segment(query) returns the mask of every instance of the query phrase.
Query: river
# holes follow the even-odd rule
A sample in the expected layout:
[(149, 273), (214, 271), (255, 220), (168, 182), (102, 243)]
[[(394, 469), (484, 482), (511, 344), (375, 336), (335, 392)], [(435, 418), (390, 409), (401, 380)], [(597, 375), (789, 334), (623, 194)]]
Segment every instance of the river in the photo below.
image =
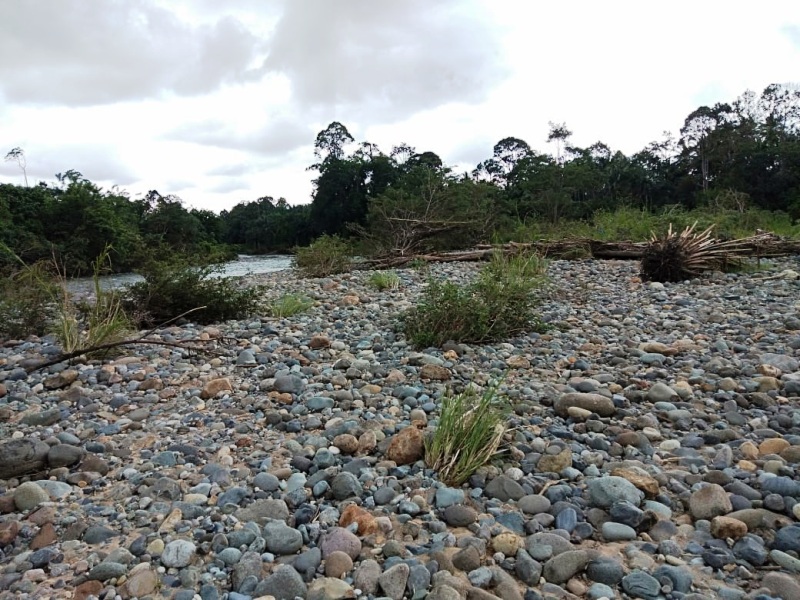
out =
[[(220, 276), (229, 277), (241, 276), (279, 271), (289, 269), (292, 263), (292, 257), (287, 255), (239, 255), (237, 259), (224, 264), (224, 270)], [(142, 280), (142, 276), (132, 273), (124, 273), (104, 276), (99, 277), (102, 289), (113, 289), (122, 287)], [(81, 295), (91, 293), (94, 286), (92, 277), (70, 279), (67, 286), (71, 292)]]

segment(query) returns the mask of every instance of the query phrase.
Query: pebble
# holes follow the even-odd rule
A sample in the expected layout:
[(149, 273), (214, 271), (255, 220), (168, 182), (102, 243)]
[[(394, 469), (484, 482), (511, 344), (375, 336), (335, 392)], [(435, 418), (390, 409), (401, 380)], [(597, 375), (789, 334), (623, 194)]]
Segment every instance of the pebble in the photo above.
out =
[[(26, 373), (25, 362), (54, 353), (50, 338), (33, 338), (0, 347), (0, 417), (8, 433), (0, 444), (0, 540), (5, 570), (0, 574), (0, 599), (32, 593), (38, 585), (47, 597), (60, 597), (63, 588), (98, 597), (169, 597), (242, 600), (256, 597), (491, 599), (666, 597), (690, 599), (710, 588), (726, 599), (740, 599), (759, 585), (774, 597), (799, 597), (800, 501), (800, 377), (797, 282), (740, 273), (659, 286), (641, 284), (633, 261), (549, 261), (551, 286), (538, 307), (550, 328), (493, 344), (447, 344), (441, 349), (412, 349), (394, 324), (401, 311), (414, 303), (429, 276), (412, 269), (397, 269), (403, 285), (381, 293), (368, 284), (368, 270), (308, 281), (286, 271), (257, 277), (276, 289), (313, 298), (313, 309), (286, 319), (255, 318), (205, 327), (188, 322), (155, 331), (168, 342), (206, 337), (215, 340), (218, 356), (160, 348)], [(469, 386), (480, 391), (493, 380), (512, 403), (505, 451), (461, 484), (446, 482), (423, 463), (425, 438), (437, 427), (443, 396)], [(459, 283), (474, 277), (480, 264), (431, 264), (431, 275)], [(769, 270), (798, 269), (796, 258), (776, 259)]]

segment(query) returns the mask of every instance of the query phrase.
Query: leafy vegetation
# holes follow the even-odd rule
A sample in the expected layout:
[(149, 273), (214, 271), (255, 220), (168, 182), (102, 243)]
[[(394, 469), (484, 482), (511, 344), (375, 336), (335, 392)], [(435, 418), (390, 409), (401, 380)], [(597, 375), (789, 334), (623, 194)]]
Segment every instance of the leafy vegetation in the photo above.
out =
[(399, 288), (400, 284), (400, 277), (395, 271), (375, 271), (369, 277), (368, 282), (370, 285), (381, 291), (389, 289), (393, 290)]
[(184, 262), (153, 262), (139, 272), (145, 279), (128, 287), (124, 295), (123, 306), (139, 325), (149, 327), (165, 323), (191, 312), (191, 320), (201, 323), (213, 323), (231, 319), (241, 319), (261, 312), (263, 308), (263, 288), (259, 286), (246, 287), (234, 278), (221, 277), (222, 265), (194, 266), (188, 265)]
[(433, 435), (425, 440), (425, 461), (427, 466), (437, 472), (440, 480), (450, 486), (460, 486), (477, 470), (491, 461), (498, 452), (506, 429), (506, 418), (510, 411), (507, 400), (498, 396), (496, 387), (488, 387), (480, 397), (471, 387), (461, 394), (446, 397), (442, 400), (441, 411), (437, 427)]
[(482, 343), (506, 339), (527, 331), (540, 330), (544, 327), (535, 311), (538, 301), (537, 294), (544, 282), (544, 261), (536, 255), (524, 255), (508, 256), (498, 253), (487, 266), (483, 268), (474, 282), (464, 285), (431, 279), (418, 305), (403, 315), (402, 326), (404, 332), (414, 345), (421, 348), (441, 345), (448, 341), (475, 343)]
[(38, 335), (46, 334), (56, 313), (53, 298), (59, 293), (51, 269), (52, 265), (46, 261), (39, 261), (31, 265), (26, 265), (0, 280), (0, 338), (12, 339), (24, 338), (31, 334)]
[(313, 306), (313, 301), (306, 297), (295, 294), (285, 294), (277, 298), (267, 302), (266, 309), (269, 316), (277, 318), (286, 318), (306, 311)]
[(295, 265), (302, 275), (308, 277), (324, 277), (349, 271), (351, 264), (351, 249), (349, 244), (336, 235), (328, 235), (324, 234), (307, 247), (297, 249), (295, 259)]

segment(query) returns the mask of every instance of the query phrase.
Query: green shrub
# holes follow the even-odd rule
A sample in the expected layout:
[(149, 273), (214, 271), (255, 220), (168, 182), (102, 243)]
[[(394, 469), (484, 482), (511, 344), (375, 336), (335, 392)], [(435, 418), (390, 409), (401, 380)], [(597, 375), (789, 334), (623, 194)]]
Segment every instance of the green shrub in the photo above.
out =
[(263, 307), (262, 286), (243, 287), (237, 279), (221, 277), (222, 265), (195, 267), (180, 263), (152, 263), (140, 272), (145, 280), (127, 287), (124, 296), (124, 306), (128, 313), (135, 316), (139, 326), (153, 326), (170, 321), (192, 310), (190, 320), (202, 323), (214, 323), (230, 319), (242, 319), (260, 312)]
[(504, 256), (498, 253), (487, 266), (483, 268), (473, 283), (462, 286), (449, 282), (430, 280), (419, 304), (402, 316), (402, 327), (405, 334), (416, 347), (439, 346), (450, 340), (457, 342), (480, 343), (503, 340), (526, 331), (541, 330), (543, 326), (534, 310), (538, 303), (537, 292), (543, 285), (544, 262), (539, 256), (531, 255)]
[(377, 289), (382, 291), (389, 289), (398, 289), (400, 285), (400, 278), (396, 272), (392, 271), (376, 271), (371, 274), (368, 280), (368, 283)]
[(307, 247), (297, 249), (295, 259), (295, 265), (302, 275), (308, 277), (322, 277), (345, 272), (350, 270), (351, 263), (350, 259), (351, 253), (350, 246), (343, 240), (337, 236), (323, 235)]
[(510, 411), (507, 400), (498, 398), (496, 387), (490, 387), (479, 397), (473, 389), (469, 388), (464, 393), (446, 397), (442, 400), (441, 412), (437, 427), (433, 435), (425, 440), (425, 461), (427, 466), (437, 472), (440, 480), (450, 486), (461, 486), (475, 471), (489, 462), (497, 454), (506, 429), (506, 419)]
[(54, 299), (58, 294), (58, 286), (52, 272), (50, 261), (39, 261), (0, 279), (0, 338), (24, 338), (30, 335), (41, 335), (47, 333), (56, 314)]
[(266, 309), (269, 316), (277, 318), (286, 318), (304, 312), (313, 306), (313, 302), (306, 297), (294, 294), (286, 294), (282, 296), (267, 302)]

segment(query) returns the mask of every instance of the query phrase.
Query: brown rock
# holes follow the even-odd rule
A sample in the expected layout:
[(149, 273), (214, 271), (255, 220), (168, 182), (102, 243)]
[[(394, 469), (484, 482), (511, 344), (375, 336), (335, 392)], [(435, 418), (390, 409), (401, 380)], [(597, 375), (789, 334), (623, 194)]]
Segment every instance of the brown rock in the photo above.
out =
[(420, 372), (420, 377), (423, 379), (427, 379), (439, 381), (446, 381), (450, 379), (452, 375), (451, 371), (445, 367), (431, 364), (426, 364), (421, 367)]
[(341, 298), (340, 303), (343, 306), (354, 306), (360, 304), (360, 299), (358, 295), (354, 294), (346, 294)]
[(423, 456), (424, 450), (424, 440), (419, 421), (415, 422), (403, 429), (392, 437), (386, 452), (387, 459), (393, 461), (399, 465), (410, 464), (418, 460)]
[(712, 519), (710, 529), (713, 536), (722, 539), (732, 538), (731, 539), (737, 540), (744, 536), (748, 530), (747, 526), (743, 521), (725, 516), (717, 516)]
[(378, 532), (380, 528), (374, 516), (366, 510), (354, 504), (350, 504), (343, 511), (339, 521), (339, 525), (344, 528), (353, 523), (357, 523), (358, 527), (358, 534), (361, 536), (370, 535)]
[(232, 386), (230, 380), (227, 378), (216, 378), (218, 379), (213, 379), (207, 382), (201, 393), (201, 398), (205, 399), (214, 398), (220, 391), (232, 391)]
[(392, 385), (405, 382), (406, 381), (406, 377), (404, 373), (397, 369), (391, 369), (387, 375), (384, 380), (387, 385)]
[(783, 450), (780, 454), (781, 457), (789, 463), (796, 463), (800, 462), (800, 446), (796, 445), (792, 445)]
[(626, 479), (636, 487), (645, 493), (648, 498), (653, 498), (659, 494), (659, 484), (654, 478), (642, 472), (636, 470), (625, 468), (619, 468), (613, 470), (611, 474)]
[(37, 550), (49, 546), (57, 541), (57, 536), (56, 531), (52, 523), (45, 523), (30, 543), (30, 550)]
[(0, 547), (13, 543), (19, 533), (20, 527), (19, 523), (16, 521), (5, 521), (0, 524)]
[(154, 571), (145, 563), (141, 563), (132, 569), (125, 584), (125, 588), (130, 596), (135, 597), (142, 597), (153, 593), (159, 585), (160, 581), (158, 574)]
[(565, 393), (560, 396), (554, 404), (555, 412), (560, 416), (564, 417), (568, 416), (568, 411), (569, 407), (574, 406), (585, 409), (604, 417), (609, 417), (614, 415), (616, 411), (612, 399), (599, 394), (591, 393)]
[(615, 441), (623, 447), (628, 446), (638, 447), (640, 443), (640, 439), (638, 433), (634, 431), (624, 431), (616, 437)]
[(164, 389), (164, 383), (160, 378), (156, 377), (151, 377), (153, 378), (146, 379), (139, 385), (138, 390), (141, 391), (148, 391), (153, 390), (158, 391)]
[(45, 379), (44, 384), (45, 388), (50, 389), (57, 389), (65, 387), (77, 380), (78, 376), (78, 372), (73, 369), (68, 369)]
[(16, 507), (13, 500), (13, 494), (7, 494), (0, 497), (0, 514), (8, 514), (16, 511)]
[(332, 442), (334, 446), (340, 449), (343, 454), (353, 454), (359, 449), (359, 442), (357, 438), (351, 434), (342, 434), (335, 437)]
[(492, 540), (492, 546), (496, 552), (500, 552), (507, 556), (516, 556), (517, 551), (524, 546), (525, 542), (521, 537), (513, 533), (505, 532), (495, 536)]
[(77, 586), (72, 600), (86, 600), (90, 596), (98, 596), (101, 591), (103, 590), (104, 586), (100, 581), (93, 580), (87, 581)]
[(38, 526), (42, 526), (46, 523), (53, 523), (57, 517), (57, 509), (53, 506), (43, 506), (36, 510), (27, 517), (27, 520)]
[(537, 471), (548, 473), (559, 473), (572, 465), (572, 453), (570, 448), (565, 448), (562, 451), (555, 455), (547, 454), (543, 454), (539, 460), (536, 467)]
[(756, 445), (750, 441), (746, 441), (739, 446), (739, 450), (743, 458), (750, 460), (757, 459), (759, 455), (759, 451)]
[(727, 492), (719, 484), (708, 484), (694, 492), (689, 499), (689, 511), (695, 519), (711, 519), (714, 517), (729, 514), (732, 510), (732, 505)]
[(519, 355), (513, 355), (506, 360), (507, 365), (511, 368), (520, 369), (529, 369), (531, 365), (530, 361), (524, 357)]
[(341, 578), (353, 569), (353, 561), (347, 553), (340, 551), (334, 551), (325, 558), (325, 572), (326, 576), (336, 578)]
[(359, 454), (368, 454), (373, 451), (377, 444), (377, 439), (375, 433), (372, 431), (366, 431), (359, 437), (358, 442), (358, 448), (357, 450)]
[(308, 346), (312, 349), (322, 349), (327, 348), (331, 346), (331, 341), (327, 336), (321, 335), (314, 335), (311, 339)]
[(769, 438), (760, 443), (758, 448), (761, 455), (775, 454), (779, 454), (789, 447), (790, 443), (786, 440), (782, 438)]
[(643, 343), (639, 347), (643, 352), (650, 353), (655, 353), (662, 354), (666, 356), (676, 355), (680, 351), (676, 348), (659, 342), (652, 341)]
[(0, 398), (4, 397), (7, 393), (7, 389), (5, 385), (6, 384), (0, 383)]

